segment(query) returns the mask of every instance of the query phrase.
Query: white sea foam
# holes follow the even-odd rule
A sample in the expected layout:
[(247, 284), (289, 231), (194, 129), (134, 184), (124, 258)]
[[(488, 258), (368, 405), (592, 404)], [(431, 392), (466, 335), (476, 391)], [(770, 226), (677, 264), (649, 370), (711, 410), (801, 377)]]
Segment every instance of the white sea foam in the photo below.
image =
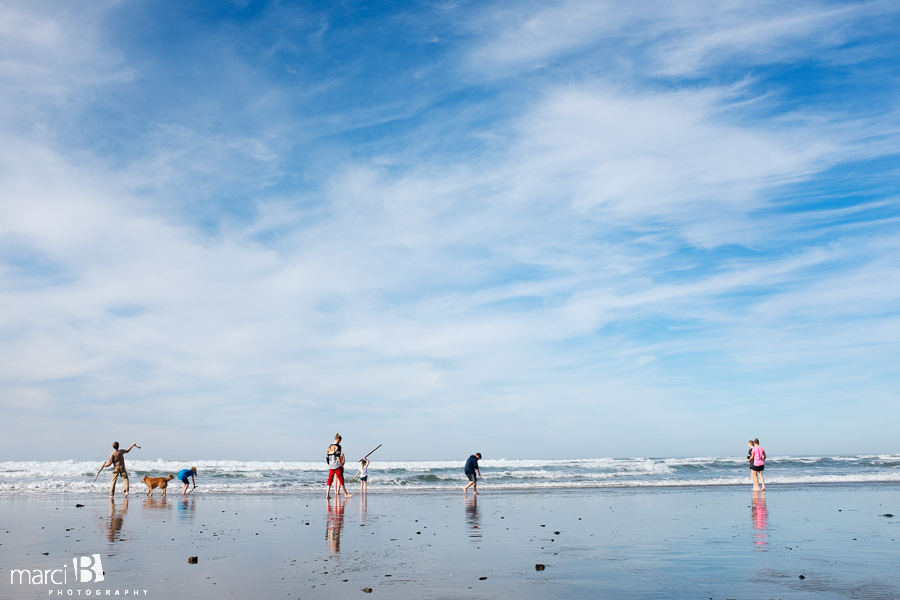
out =
[[(677, 458), (603, 458), (566, 460), (516, 459), (482, 460), (481, 465), (484, 489), (504, 489), (508, 490), (748, 485), (749, 475), (745, 457), (707, 457)], [(139, 479), (144, 475), (159, 476), (192, 466), (198, 467), (198, 483), (203, 491), (217, 493), (300, 493), (322, 489), (327, 472), (325, 462), (293, 461), (127, 460), (133, 489), (143, 488)], [(776, 485), (807, 484), (900, 483), (900, 454), (831, 457), (772, 457), (767, 462), (766, 481)], [(100, 462), (62, 461), (0, 461), (0, 493), (106, 493), (109, 470), (95, 483), (91, 483)], [(370, 467), (370, 487), (373, 491), (397, 489), (431, 491), (454, 489), (466, 480), (462, 472), (463, 461), (374, 461)], [(348, 484), (354, 471), (352, 463), (347, 469)]]
[[(630, 480), (611, 480), (519, 481), (501, 481), (489, 478), (484, 478), (480, 484), (484, 490), (574, 489), (695, 487), (750, 485), (749, 477), (736, 476), (728, 477), (685, 479)], [(236, 493), (241, 494), (284, 493), (314, 491), (318, 494), (322, 482), (254, 482), (250, 483), (208, 483), (198, 488), (205, 493)], [(64, 481), (60, 480), (45, 480), (29, 482), (0, 484), (0, 493), (56, 492), (73, 493), (106, 493), (107, 484)], [(787, 476), (767, 477), (767, 485), (876, 483), (900, 483), (900, 474), (870, 474), (866, 475), (831, 475), (791, 477)], [(401, 484), (407, 491), (439, 491), (458, 488), (465, 480), (461, 477), (439, 484), (411, 484), (396, 480), (389, 480), (381, 483), (371, 482), (369, 488), (372, 492), (394, 490)]]

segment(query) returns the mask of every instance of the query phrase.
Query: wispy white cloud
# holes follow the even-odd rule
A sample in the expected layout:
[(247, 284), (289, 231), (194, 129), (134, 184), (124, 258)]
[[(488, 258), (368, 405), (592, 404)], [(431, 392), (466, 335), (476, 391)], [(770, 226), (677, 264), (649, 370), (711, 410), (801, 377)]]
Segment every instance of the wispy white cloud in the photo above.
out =
[(116, 2), (96, 2), (89, 6), (75, 7), (65, 2), (34, 3), (13, 1), (4, 3), (0, 10), (0, 99), (6, 106), (2, 117), (9, 118), (11, 114), (37, 116), (34, 112), (25, 112), (32, 103), (65, 105), (77, 94), (95, 90), (106, 83), (129, 81), (133, 76), (133, 71), (126, 66), (122, 52), (103, 43), (101, 16)]
[(479, 70), (500, 67), (532, 68), (545, 66), (547, 61), (585, 46), (596, 44), (605, 37), (615, 36), (619, 29), (647, 16), (643, 7), (625, 9), (613, 3), (567, 1), (549, 4), (537, 3), (530, 6), (514, 5), (498, 9), (494, 7), (487, 8), (470, 21), (470, 27), (484, 41), (472, 51), (469, 60), (472, 67)]
[[(893, 3), (880, 1), (838, 4), (803, 2), (788, 6), (775, 2), (746, 3), (718, 0), (680, 4), (661, 2), (630, 4), (568, 0), (559, 2), (496, 7), (488, 6), (469, 22), (481, 41), (468, 56), (467, 66), (476, 72), (505, 76), (527, 69), (551, 66), (560, 58), (591, 48), (597, 49), (598, 68), (605, 73), (633, 73), (678, 76), (695, 76), (722, 65), (747, 67), (772, 63), (784, 63), (812, 57), (822, 60), (846, 61), (841, 56), (863, 57), (856, 48), (840, 48), (880, 28), (879, 19), (896, 16), (898, 11)], [(831, 52), (837, 49), (845, 50), (841, 55)]]

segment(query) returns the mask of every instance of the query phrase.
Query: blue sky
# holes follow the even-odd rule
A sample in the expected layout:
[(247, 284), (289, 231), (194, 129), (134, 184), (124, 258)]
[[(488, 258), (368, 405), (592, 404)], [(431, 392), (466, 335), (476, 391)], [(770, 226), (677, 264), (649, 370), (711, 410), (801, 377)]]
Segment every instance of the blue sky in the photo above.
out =
[(317, 459), (336, 430), (352, 450), (384, 443), (383, 459), (463, 458), (478, 449), (489, 458), (741, 455), (747, 438), (759, 436), (771, 454), (900, 453), (894, 426), (900, 416), (900, 247), (898, 199), (900, 8), (893, 2), (528, 2), (123, 2), (4, 2), (0, 8), (0, 459), (103, 458), (112, 440), (141, 443), (143, 458)]

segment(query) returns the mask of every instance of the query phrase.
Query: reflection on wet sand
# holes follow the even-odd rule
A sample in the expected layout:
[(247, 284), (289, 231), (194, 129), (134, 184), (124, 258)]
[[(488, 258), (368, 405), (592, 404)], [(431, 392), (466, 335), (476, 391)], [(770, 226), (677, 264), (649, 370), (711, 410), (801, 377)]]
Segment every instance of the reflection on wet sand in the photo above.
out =
[(471, 530), (468, 537), (475, 538), (482, 538), (481, 527), (481, 516), (477, 504), (478, 497), (475, 495), (465, 497), (466, 521)]
[(195, 514), (195, 498), (187, 496), (183, 496), (178, 504), (178, 518), (189, 520), (194, 518)]
[(344, 505), (347, 500), (339, 500), (336, 494), (333, 501), (327, 501), (328, 517), (327, 521), (326, 538), (330, 551), (334, 554), (340, 552), (340, 536), (342, 531), (344, 519)]
[(148, 509), (154, 509), (158, 510), (167, 508), (167, 503), (166, 498), (167, 497), (163, 496), (158, 498), (148, 497), (143, 501), (143, 508)]
[(107, 533), (108, 542), (113, 543), (117, 541), (123, 541), (121, 538), (121, 532), (124, 522), (124, 517), (127, 512), (129, 499), (125, 498), (121, 506), (121, 511), (117, 511), (115, 499), (111, 497), (110, 499), (109, 518), (104, 527)]
[(751, 513), (753, 525), (755, 532), (753, 536), (756, 551), (766, 551), (767, 542), (768, 515), (766, 505), (765, 491), (754, 491), (751, 506)]
[(367, 519), (367, 495), (362, 495), (359, 502), (360, 512), (360, 525), (366, 525)]

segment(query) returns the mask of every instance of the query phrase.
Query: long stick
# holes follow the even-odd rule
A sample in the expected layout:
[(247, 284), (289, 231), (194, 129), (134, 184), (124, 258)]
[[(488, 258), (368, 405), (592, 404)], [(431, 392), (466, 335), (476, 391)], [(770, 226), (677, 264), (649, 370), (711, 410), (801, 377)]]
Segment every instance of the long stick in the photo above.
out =
[(96, 482), (96, 481), (99, 476), (99, 475), (105, 467), (106, 466), (102, 467), (101, 467), (97, 474), (92, 482)]
[(369, 456), (382, 446), (380, 443), (378, 447), (377, 447), (365, 456), (364, 458), (368, 458), (368, 456)]

